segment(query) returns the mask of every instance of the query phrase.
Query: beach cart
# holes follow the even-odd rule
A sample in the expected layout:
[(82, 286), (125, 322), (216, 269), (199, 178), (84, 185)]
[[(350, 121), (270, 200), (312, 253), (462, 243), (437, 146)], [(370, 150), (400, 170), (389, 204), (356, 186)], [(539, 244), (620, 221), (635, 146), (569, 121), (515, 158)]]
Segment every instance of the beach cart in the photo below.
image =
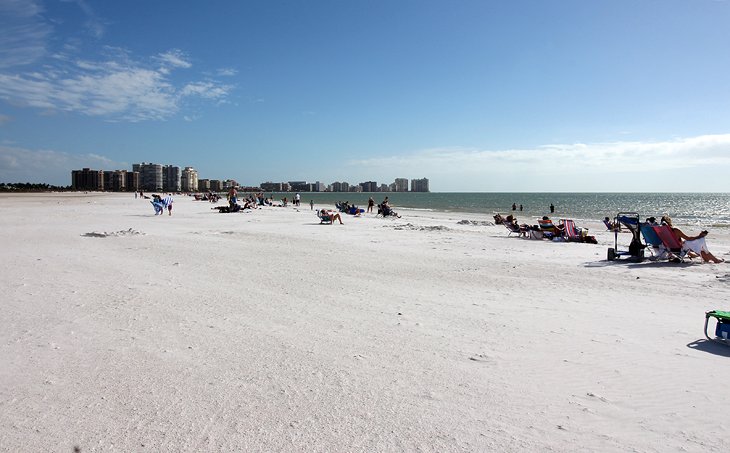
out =
[(633, 261), (641, 262), (644, 258), (644, 246), (641, 241), (640, 224), (640, 218), (638, 213), (632, 212), (619, 212), (614, 219), (616, 225), (620, 224), (622, 228), (626, 228), (631, 234), (631, 241), (627, 250), (620, 250), (618, 242), (619, 236), (618, 228), (614, 232), (614, 247), (608, 248), (607, 259), (611, 261), (625, 257)]
[[(723, 311), (713, 310), (706, 313), (706, 318), (704, 328), (705, 335), (708, 340), (724, 344), (730, 347), (730, 311)], [(715, 333), (715, 338), (711, 338), (708, 333), (708, 327), (710, 318), (714, 318), (716, 322)]]

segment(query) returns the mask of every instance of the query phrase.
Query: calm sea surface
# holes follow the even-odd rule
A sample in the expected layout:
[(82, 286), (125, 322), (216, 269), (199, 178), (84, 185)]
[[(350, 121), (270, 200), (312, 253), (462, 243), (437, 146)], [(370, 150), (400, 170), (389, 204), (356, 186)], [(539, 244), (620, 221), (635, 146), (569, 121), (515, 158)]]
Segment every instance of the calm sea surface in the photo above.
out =
[[(437, 211), (491, 214), (495, 212), (510, 213), (512, 204), (523, 205), (523, 212), (516, 211), (517, 218), (526, 220), (548, 214), (551, 202), (555, 207), (554, 217), (565, 217), (580, 220), (600, 220), (607, 216), (613, 217), (620, 211), (636, 212), (643, 218), (669, 214), (677, 224), (700, 225), (707, 227), (730, 227), (730, 193), (409, 193), (325, 193), (301, 193), (302, 204), (308, 204), (311, 199), (317, 204), (333, 204), (339, 201), (348, 201), (364, 208), (370, 195), (379, 203), (387, 196), (397, 212), (397, 207)], [(274, 194), (275, 199), (279, 200), (284, 197), (293, 198), (294, 193)]]

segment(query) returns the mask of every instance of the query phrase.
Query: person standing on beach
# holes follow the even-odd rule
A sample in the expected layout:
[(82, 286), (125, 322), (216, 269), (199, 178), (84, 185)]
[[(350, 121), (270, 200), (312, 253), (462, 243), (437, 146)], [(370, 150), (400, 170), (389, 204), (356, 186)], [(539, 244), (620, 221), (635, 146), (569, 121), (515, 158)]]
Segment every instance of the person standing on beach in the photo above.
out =
[(555, 208), (553, 204), (551, 202), (550, 207), (550, 212), (553, 213), (554, 213)]
[(155, 215), (162, 215), (164, 211), (164, 205), (160, 196), (156, 194), (153, 194), (152, 197), (151, 204), (152, 204), (155, 211)]
[(375, 203), (373, 198), (371, 197), (369, 197), (367, 211), (367, 212), (372, 214)]
[(168, 212), (169, 216), (171, 216), (173, 207), (173, 199), (170, 192), (168, 195), (162, 200), (163, 206), (167, 207)]
[(298, 207), (300, 206), (300, 198), (301, 198), (299, 193), (297, 192), (295, 195), (294, 205)]
[(313, 210), (313, 205), (314, 207), (313, 201), (314, 200), (310, 200), (310, 210)]

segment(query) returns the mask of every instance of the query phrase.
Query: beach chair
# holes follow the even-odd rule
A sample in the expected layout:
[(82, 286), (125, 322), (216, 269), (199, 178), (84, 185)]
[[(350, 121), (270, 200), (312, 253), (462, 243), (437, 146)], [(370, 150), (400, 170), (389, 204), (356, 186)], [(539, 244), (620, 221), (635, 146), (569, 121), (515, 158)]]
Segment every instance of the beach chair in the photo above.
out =
[(645, 248), (649, 250), (652, 255), (652, 260), (660, 259), (668, 255), (668, 251), (665, 248), (661, 240), (653, 229), (651, 224), (647, 223), (640, 223), (640, 231), (645, 243)]
[(657, 237), (661, 240), (664, 247), (668, 252), (670, 260), (675, 260), (679, 262), (683, 262), (686, 255), (686, 250), (683, 249), (681, 244), (674, 234), (671, 228), (667, 225), (661, 225), (659, 226), (651, 226), (652, 230), (656, 233)]
[[(721, 311), (713, 310), (706, 313), (706, 318), (704, 328), (705, 335), (708, 340), (716, 342), (730, 346), (730, 311)], [(708, 326), (710, 317), (716, 319), (715, 338), (711, 338), (708, 333)]]
[(563, 237), (568, 241), (578, 242), (582, 242), (582, 236), (577, 232), (574, 221), (571, 219), (561, 219), (563, 226)]
[(604, 219), (603, 222), (607, 229), (607, 231), (615, 231), (618, 227), (613, 225), (609, 220)]
[(548, 220), (538, 219), (538, 223), (539, 227), (543, 234), (543, 238), (550, 239), (562, 236), (562, 231), (558, 227), (553, 224), (552, 220)]
[(322, 215), (319, 210), (316, 213), (317, 216), (320, 220), (320, 224), (331, 224), (332, 222), (332, 218), (328, 215)]
[(528, 229), (526, 226), (522, 226), (515, 224), (511, 222), (503, 221), (502, 223), (506, 228), (509, 232), (508, 236), (511, 236), (511, 234), (515, 233), (519, 235), (520, 236), (526, 236), (528, 231)]

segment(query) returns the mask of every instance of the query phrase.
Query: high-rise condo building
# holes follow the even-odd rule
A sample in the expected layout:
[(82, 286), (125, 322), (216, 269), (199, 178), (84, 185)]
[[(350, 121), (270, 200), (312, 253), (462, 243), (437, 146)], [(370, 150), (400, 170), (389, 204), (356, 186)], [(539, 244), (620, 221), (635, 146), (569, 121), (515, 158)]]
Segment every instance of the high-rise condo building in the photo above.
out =
[(394, 183), (395, 187), (395, 192), (406, 192), (408, 191), (409, 181), (407, 178), (396, 178)]
[(429, 181), (426, 177), (421, 179), (412, 179), (411, 182), (411, 191), (414, 192), (429, 192)]
[(138, 191), (140, 186), (140, 176), (138, 172), (132, 171), (126, 171), (126, 190), (134, 192)]
[(127, 190), (126, 184), (127, 180), (127, 170), (117, 170), (113, 171), (104, 171), (104, 191), (123, 191)]
[(143, 163), (139, 164), (133, 164), (133, 171), (139, 172), (140, 176), (140, 188), (146, 191), (162, 191), (164, 187), (163, 184), (163, 166), (159, 164), (147, 163)]
[(350, 187), (349, 183), (345, 182), (336, 182), (332, 183), (332, 191), (335, 192), (349, 192)]
[(210, 179), (209, 182), (210, 186), (210, 190), (214, 192), (219, 192), (223, 191), (223, 182), (220, 180), (216, 180)]
[(366, 182), (360, 183), (360, 187), (362, 188), (362, 192), (377, 192), (378, 190), (377, 182), (373, 181), (368, 181)]
[(198, 192), (198, 172), (192, 167), (185, 167), (182, 172), (181, 177), (181, 190), (184, 192)]
[(94, 191), (99, 190), (104, 190), (104, 172), (101, 170), (92, 170), (88, 168), (84, 168), (81, 170), (73, 170), (71, 175), (72, 181), (71, 185), (73, 190), (90, 190)]
[(172, 165), (165, 165), (163, 168), (163, 190), (166, 192), (180, 192), (181, 188), (181, 171), (180, 167)]

